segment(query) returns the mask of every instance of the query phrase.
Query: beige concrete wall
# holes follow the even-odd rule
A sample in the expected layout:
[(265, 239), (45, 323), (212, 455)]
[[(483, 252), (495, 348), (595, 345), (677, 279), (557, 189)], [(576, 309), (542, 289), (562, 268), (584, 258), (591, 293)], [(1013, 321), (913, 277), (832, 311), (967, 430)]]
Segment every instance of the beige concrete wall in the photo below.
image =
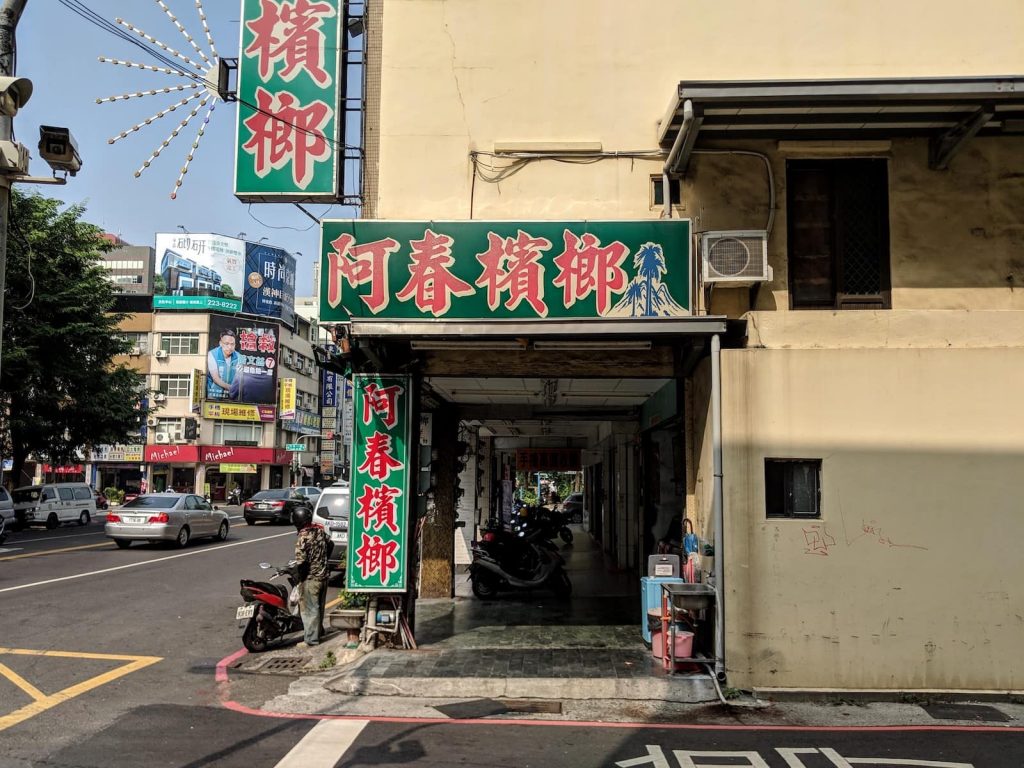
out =
[[(1018, 72), (1024, 55), (1022, 39), (1004, 31), (1024, 27), (1024, 5), (1014, 0), (990, 0), (975, 5), (967, 15), (954, 2), (851, 0), (829, 3), (789, 0), (753, 4), (737, 0), (705, 6), (640, 0), (625, 8), (608, 0), (556, 3), (527, 0), (383, 0), (379, 124), (370, 126), (375, 153), (379, 145), (380, 172), (367, 168), (372, 215), (386, 219), (501, 218), (655, 218), (661, 214), (651, 203), (651, 176), (660, 174), (663, 160), (656, 142), (658, 126), (681, 80), (1002, 75)], [(788, 157), (867, 155), (890, 157), (893, 307), (902, 308), (1024, 308), (1024, 232), (1018, 216), (1024, 205), (1024, 137), (974, 140), (943, 173), (927, 170), (927, 142), (915, 140), (780, 150), (774, 141), (747, 145), (770, 154), (776, 178), (777, 215), (770, 248), (776, 281), (758, 296), (758, 308), (788, 308), (785, 229), (785, 162)], [(760, 159), (701, 155), (692, 163), (680, 215), (693, 218), (697, 230), (765, 227), (769, 192)], [(599, 142), (605, 152), (654, 152), (649, 158), (617, 158), (584, 165), (534, 160), (497, 185), (474, 177), (470, 151), (492, 152), (496, 143), (505, 142)], [(748, 308), (748, 293), (718, 289), (716, 310), (736, 317)], [(481, 158), (481, 162), (506, 167), (509, 160)]]
[[(1024, 476), (1024, 423), (1013, 414), (1024, 372), (1024, 346), (994, 349), (732, 349), (722, 353), (724, 402), (727, 635), (730, 683), (739, 686), (992, 689), (1024, 689), (1024, 670), (1018, 662), (1024, 628), (1024, 564), (1018, 552), (1024, 529), (1018, 494), (1009, 490), (1015, 479)], [(764, 458), (820, 458), (823, 462), (821, 520), (766, 520), (764, 494)], [(710, 454), (704, 451), (699, 472), (710, 481)]]

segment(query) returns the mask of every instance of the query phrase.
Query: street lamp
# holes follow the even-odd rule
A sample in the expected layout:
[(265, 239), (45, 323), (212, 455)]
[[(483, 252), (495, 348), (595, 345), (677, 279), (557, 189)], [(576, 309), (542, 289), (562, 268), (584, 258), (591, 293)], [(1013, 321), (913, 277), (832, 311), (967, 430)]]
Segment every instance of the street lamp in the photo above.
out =
[(178, 228), (185, 234), (189, 234), (189, 232), (185, 227), (184, 225), (178, 223), (177, 228)]

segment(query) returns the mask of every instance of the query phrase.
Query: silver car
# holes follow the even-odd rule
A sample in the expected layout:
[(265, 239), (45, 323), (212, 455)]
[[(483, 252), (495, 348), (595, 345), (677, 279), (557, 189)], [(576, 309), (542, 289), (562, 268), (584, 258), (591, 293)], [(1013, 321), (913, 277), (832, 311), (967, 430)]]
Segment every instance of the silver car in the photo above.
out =
[(194, 537), (212, 537), (222, 541), (228, 537), (229, 525), (227, 513), (214, 507), (202, 497), (194, 494), (176, 493), (143, 494), (116, 509), (109, 511), (106, 516), (105, 533), (121, 548), (129, 547), (132, 541), (146, 541), (150, 542), (171, 541), (183, 548)]

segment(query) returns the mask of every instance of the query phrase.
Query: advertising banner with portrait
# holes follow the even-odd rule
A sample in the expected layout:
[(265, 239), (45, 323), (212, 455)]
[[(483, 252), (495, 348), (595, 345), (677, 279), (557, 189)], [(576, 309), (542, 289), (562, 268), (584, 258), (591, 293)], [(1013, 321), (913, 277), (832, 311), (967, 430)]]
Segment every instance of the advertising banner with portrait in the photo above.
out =
[(210, 319), (205, 392), (207, 401), (277, 405), (276, 381), (278, 349), (278, 326), (245, 318), (211, 315)]
[(291, 254), (279, 248), (257, 243), (247, 242), (245, 246), (245, 280), (243, 309), (246, 313), (282, 319), (291, 324), (294, 311), (296, 260)]

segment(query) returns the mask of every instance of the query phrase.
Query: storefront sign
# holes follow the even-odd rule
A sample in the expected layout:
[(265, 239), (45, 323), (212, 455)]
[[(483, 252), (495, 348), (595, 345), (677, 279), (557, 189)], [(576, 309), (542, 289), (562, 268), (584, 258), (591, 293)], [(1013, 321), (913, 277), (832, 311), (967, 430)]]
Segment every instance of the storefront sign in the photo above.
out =
[(357, 374), (354, 381), (355, 399), (355, 426), (352, 465), (352, 492), (346, 586), (350, 590), (369, 592), (391, 592), (404, 590), (406, 585), (409, 479), (411, 420), (411, 377), (405, 376), (369, 375)]
[(322, 370), (322, 377), (321, 396), (322, 414), (324, 409), (336, 408), (337, 404), (337, 387), (338, 377), (336, 373), (326, 370)]
[(292, 378), (281, 378), (279, 384), (280, 391), (279, 406), (279, 412), (281, 420), (292, 420), (295, 418), (296, 402), (296, 379)]
[(289, 464), (292, 457), (291, 452), (284, 449), (252, 447), (248, 446), (200, 446), (199, 451), (199, 461), (212, 464), (231, 463), (243, 463), (279, 465)]
[(271, 422), (275, 420), (276, 412), (274, 406), (261, 406), (245, 404), (233, 404), (209, 402), (203, 402), (203, 418), (233, 421), (260, 422)]
[(257, 464), (224, 463), (219, 464), (219, 471), (224, 474), (255, 474), (257, 471)]
[(60, 475), (73, 474), (80, 474), (84, 472), (84, 468), (83, 465), (71, 465), (53, 466), (44, 463), (42, 469), (43, 473), (52, 473)]
[(286, 450), (294, 452), (303, 452), (305, 449), (305, 445), (302, 443), (287, 443), (286, 446)]
[(287, 421), (283, 421), (282, 428), (287, 431), (297, 432), (304, 435), (317, 436), (320, 434), (320, 426), (321, 420), (319, 416), (315, 413), (308, 411), (297, 409), (293, 420)]
[(191, 411), (196, 414), (200, 413), (202, 402), (202, 398), (205, 391), (205, 372), (201, 369), (193, 369)]
[(199, 459), (199, 447), (194, 445), (146, 445), (144, 454), (146, 463), (196, 463)]
[(339, 121), (339, 69), (342, 11), (341, 0), (242, 0), (240, 59), (238, 60), (235, 195), (244, 202), (302, 202), (325, 198), (333, 201), (337, 197)]
[(516, 470), (528, 472), (549, 471), (577, 471), (581, 469), (581, 449), (567, 448), (521, 448), (516, 450)]
[(95, 463), (142, 463), (144, 453), (144, 446), (140, 444), (115, 444), (95, 446), (92, 451), (91, 460)]
[(276, 380), (278, 345), (278, 326), (238, 317), (211, 315), (209, 327), (209, 352), (207, 356), (206, 397), (208, 401), (274, 405), (277, 401)]
[(242, 311), (245, 241), (213, 234), (158, 233), (155, 240), (156, 268), (162, 280), (161, 295), (153, 296), (153, 306), (157, 309), (220, 309), (228, 311)]
[(321, 323), (361, 319), (515, 319), (520, 320), (684, 317), (690, 315), (690, 223), (684, 219), (639, 221), (403, 222), (356, 220), (322, 221)]

